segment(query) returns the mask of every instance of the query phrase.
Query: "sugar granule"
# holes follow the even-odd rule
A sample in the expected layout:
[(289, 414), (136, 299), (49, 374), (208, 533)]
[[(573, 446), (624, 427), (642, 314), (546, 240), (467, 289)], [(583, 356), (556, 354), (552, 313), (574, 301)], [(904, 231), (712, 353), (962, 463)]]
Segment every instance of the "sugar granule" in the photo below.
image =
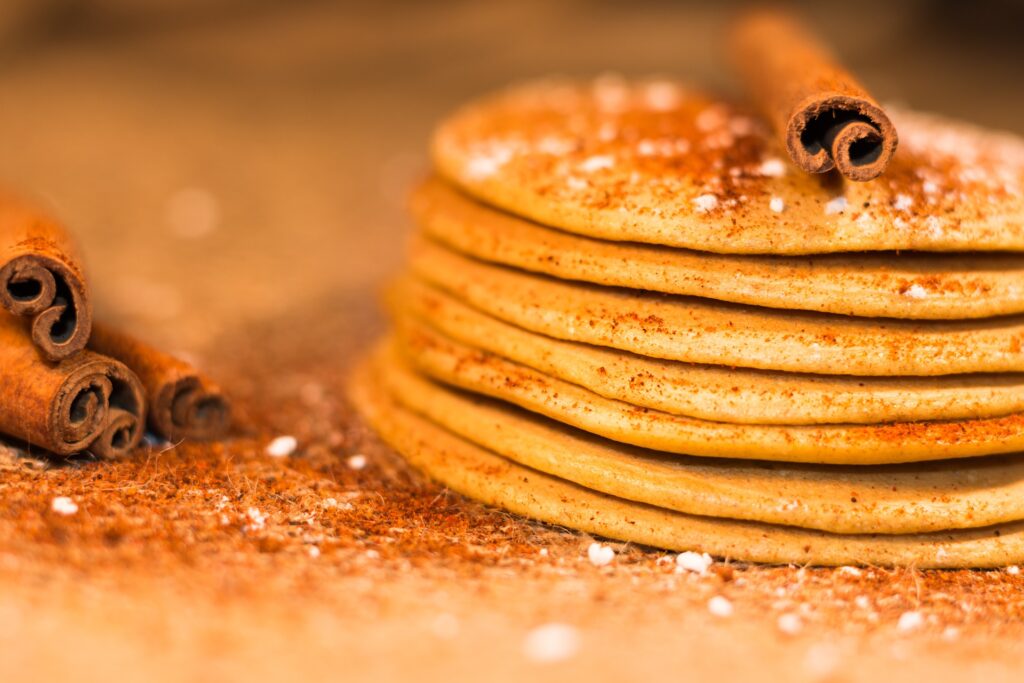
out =
[(367, 464), (367, 457), (362, 454), (355, 454), (346, 459), (346, 463), (349, 468), (353, 470), (363, 470)]
[(537, 627), (528, 632), (523, 641), (522, 650), (525, 657), (532, 662), (543, 664), (557, 663), (574, 657), (579, 650), (581, 640), (579, 632), (574, 626), (562, 623), (549, 623)]
[(785, 204), (784, 200), (780, 197), (772, 197), (769, 202), (769, 206), (772, 211), (776, 213), (782, 213), (785, 209)]
[(78, 505), (69, 497), (64, 496), (54, 497), (51, 503), (51, 510), (56, 513), (67, 516), (73, 515), (77, 513), (79, 509)]
[(734, 611), (732, 603), (726, 598), (722, 596), (714, 596), (709, 601), (707, 605), (708, 611), (713, 615), (719, 617), (730, 617)]
[(265, 453), (271, 457), (287, 457), (294, 453), (297, 447), (297, 440), (294, 436), (286, 435), (276, 437), (266, 446)]
[(825, 205), (824, 210), (827, 215), (832, 215), (841, 213), (847, 208), (847, 200), (845, 196), (839, 196), (828, 201)]
[(713, 561), (710, 555), (706, 553), (698, 553), (691, 551), (686, 551), (676, 556), (676, 560), (677, 569), (681, 571), (687, 571), (702, 574), (706, 573)]
[(897, 623), (897, 629), (902, 632), (906, 632), (918, 629), (923, 625), (924, 621), (923, 617), (920, 612), (914, 611), (908, 611), (901, 614)]
[(777, 623), (777, 628), (783, 633), (789, 635), (796, 635), (803, 629), (803, 623), (798, 615), (792, 613), (788, 613), (779, 616)]
[(596, 155), (583, 160), (578, 166), (579, 170), (586, 173), (591, 173), (599, 170), (612, 168), (614, 165), (614, 158), (609, 155)]
[(904, 291), (904, 295), (910, 298), (919, 299), (925, 298), (928, 294), (927, 290), (920, 285), (915, 283)]
[(717, 196), (713, 194), (703, 194), (693, 199), (692, 201), (698, 212), (707, 212), (716, 208), (719, 202)]
[(599, 567), (608, 565), (614, 560), (615, 554), (614, 549), (609, 546), (595, 542), (588, 547), (587, 554), (589, 561), (595, 566)]
[(759, 175), (767, 177), (781, 177), (785, 175), (786, 171), (786, 165), (780, 158), (767, 158), (759, 165), (758, 170)]

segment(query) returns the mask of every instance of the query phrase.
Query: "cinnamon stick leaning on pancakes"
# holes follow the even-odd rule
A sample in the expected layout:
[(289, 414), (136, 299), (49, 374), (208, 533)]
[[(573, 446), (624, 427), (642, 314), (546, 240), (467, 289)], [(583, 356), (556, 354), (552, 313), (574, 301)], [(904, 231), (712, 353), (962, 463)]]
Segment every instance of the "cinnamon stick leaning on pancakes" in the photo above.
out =
[(822, 173), (835, 168), (846, 178), (857, 181), (871, 180), (885, 171), (898, 145), (897, 133), (886, 113), (849, 72), (836, 63), (825, 47), (800, 23), (786, 14), (768, 11), (756, 11), (744, 15), (733, 26), (730, 38), (730, 50), (737, 68), (755, 102), (782, 137), (792, 160), (802, 169), (811, 173)]
[(58, 361), (69, 357), (85, 348), (90, 334), (92, 315), (84, 273), (75, 245), (63, 227), (33, 205), (5, 193), (0, 193), (0, 306), (16, 316), (30, 319), (30, 337), (47, 361)]
[[(121, 405), (124, 382), (130, 381), (131, 372), (122, 364), (89, 351), (83, 351), (72, 358), (56, 364), (45, 362), (39, 355), (23, 325), (10, 315), (0, 313), (0, 433), (6, 434), (61, 455), (68, 455), (85, 450), (102, 436), (111, 422), (111, 402)], [(138, 443), (138, 437), (131, 436), (123, 444), (128, 450)], [(108, 449), (102, 454), (118, 455), (126, 449), (120, 448), (113, 451)]]
[(89, 348), (120, 361), (133, 370), (142, 382), (149, 404), (148, 424), (153, 431), (165, 438), (172, 440), (181, 438), (204, 439), (215, 439), (225, 435), (230, 425), (230, 405), (218, 387), (190, 365), (156, 349), (143, 342), (109, 326), (97, 324), (94, 328)]

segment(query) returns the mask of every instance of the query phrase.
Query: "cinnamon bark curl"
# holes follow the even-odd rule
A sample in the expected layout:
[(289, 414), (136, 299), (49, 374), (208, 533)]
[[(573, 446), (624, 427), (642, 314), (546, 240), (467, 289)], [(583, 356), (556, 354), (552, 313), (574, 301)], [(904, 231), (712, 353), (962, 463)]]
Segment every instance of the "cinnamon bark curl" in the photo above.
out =
[(142, 382), (149, 405), (148, 424), (155, 433), (169, 440), (184, 438), (207, 440), (222, 437), (230, 428), (230, 405), (218, 387), (188, 364), (108, 325), (96, 324), (89, 346), (94, 350), (117, 359), (133, 370)]
[(809, 173), (822, 173), (836, 168), (845, 178), (857, 181), (871, 180), (884, 172), (896, 150), (898, 139), (895, 128), (881, 107), (847, 70), (836, 63), (826, 48), (798, 21), (786, 14), (768, 11), (746, 13), (733, 25), (730, 37), (730, 50), (739, 73), (756, 104), (771, 121), (796, 165)]
[(31, 339), (46, 360), (59, 361), (74, 355), (86, 346), (90, 334), (92, 316), (84, 272), (74, 242), (61, 225), (30, 204), (3, 193), (0, 197), (0, 306), (16, 316), (29, 319)]

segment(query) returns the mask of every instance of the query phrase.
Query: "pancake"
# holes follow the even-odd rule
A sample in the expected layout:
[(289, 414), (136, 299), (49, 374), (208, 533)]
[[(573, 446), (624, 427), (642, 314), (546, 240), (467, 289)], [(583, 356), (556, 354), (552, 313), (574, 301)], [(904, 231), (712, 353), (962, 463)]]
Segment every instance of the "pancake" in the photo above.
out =
[(665, 361), (539, 335), (506, 323), (467, 306), (442, 291), (416, 278), (404, 278), (391, 289), (391, 305), (395, 316), (412, 316), (452, 339), (482, 349), (566, 381), (583, 386), (603, 396), (678, 415), (732, 423), (777, 424), (869, 423), (988, 418), (1024, 411), (1024, 374), (957, 375), (931, 378), (872, 378), (784, 373)]
[(846, 534), (859, 533), (905, 534), (987, 526), (1024, 519), (1024, 459), (1018, 455), (898, 466), (861, 467), (773, 465), (751, 461), (729, 461), (672, 455), (621, 445), (572, 429), (497, 401), (454, 390), (428, 380), (381, 353), (374, 380), (402, 406), (466, 440), (523, 465), (607, 494), (691, 514), (749, 520)]
[(480, 204), (435, 177), (420, 186), (412, 197), (411, 210), (423, 232), (446, 246), (479, 259), (570, 280), (699, 297), (772, 308), (795, 309), (847, 315), (909, 319), (966, 319), (1024, 313), (1024, 256), (1009, 254), (850, 254), (804, 257), (723, 255), (634, 243), (598, 240), (554, 230)]
[(365, 365), (356, 373), (351, 386), (351, 399), (385, 441), (402, 454), (411, 464), (452, 490), (505, 510), (545, 522), (617, 539), (678, 551), (691, 550), (737, 560), (776, 564), (791, 563), (833, 566), (860, 564), (887, 566), (948, 567), (997, 567), (1024, 561), (1024, 525), (1016, 523), (978, 529), (911, 535), (839, 535), (790, 527), (690, 515), (630, 501), (597, 492), (519, 465), (458, 437), (402, 407), (383, 390)]
[(856, 376), (927, 376), (982, 372), (1018, 372), (1024, 370), (1024, 316), (953, 322), (919, 322), (872, 319), (757, 308), (702, 299), (653, 294), (565, 281), (476, 261), (421, 238), (411, 245), (411, 267), (417, 275), (482, 311), (513, 324), (552, 337), (619, 349), (650, 357), (696, 363), (821, 374), (845, 373)]
[(398, 352), (420, 371), (446, 384), (500, 399), (574, 427), (619, 442), (671, 453), (713, 457), (808, 463), (856, 465), (890, 464), (1010, 453), (1024, 450), (1024, 413), (985, 420), (941, 421), (871, 425), (742, 425), (702, 420), (670, 414), (603, 397), (589, 390), (447, 338), (425, 326), (398, 319)]
[(656, 244), (719, 253), (752, 254), (810, 254), (884, 250), (963, 251), (1024, 250), (1024, 140), (925, 115), (889, 109), (900, 138), (899, 149), (885, 175), (868, 182), (847, 182), (834, 174), (812, 175), (795, 170), (763, 121), (730, 103), (665, 80), (633, 83), (607, 78), (587, 84), (547, 81), (512, 88), (467, 105), (441, 124), (432, 141), (432, 156), (440, 175), (484, 202), (540, 223), (595, 238)]

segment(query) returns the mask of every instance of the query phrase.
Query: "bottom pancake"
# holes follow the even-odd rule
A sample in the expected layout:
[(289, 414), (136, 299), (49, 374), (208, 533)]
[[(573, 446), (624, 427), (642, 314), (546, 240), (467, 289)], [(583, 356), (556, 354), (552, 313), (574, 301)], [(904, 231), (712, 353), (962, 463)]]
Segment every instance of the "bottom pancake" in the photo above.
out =
[(547, 523), (566, 526), (606, 537), (678, 551), (693, 550), (736, 560), (774, 564), (915, 566), (923, 568), (997, 567), (1024, 561), (1024, 524), (1018, 522), (975, 530), (906, 535), (839, 535), (797, 528), (690, 515), (630, 501), (594, 491), (522, 466), (467, 441), (406, 409), (386, 392), (368, 363), (357, 370), (351, 388), (352, 401), (383, 438), (417, 468), (453, 490), (491, 505)]

